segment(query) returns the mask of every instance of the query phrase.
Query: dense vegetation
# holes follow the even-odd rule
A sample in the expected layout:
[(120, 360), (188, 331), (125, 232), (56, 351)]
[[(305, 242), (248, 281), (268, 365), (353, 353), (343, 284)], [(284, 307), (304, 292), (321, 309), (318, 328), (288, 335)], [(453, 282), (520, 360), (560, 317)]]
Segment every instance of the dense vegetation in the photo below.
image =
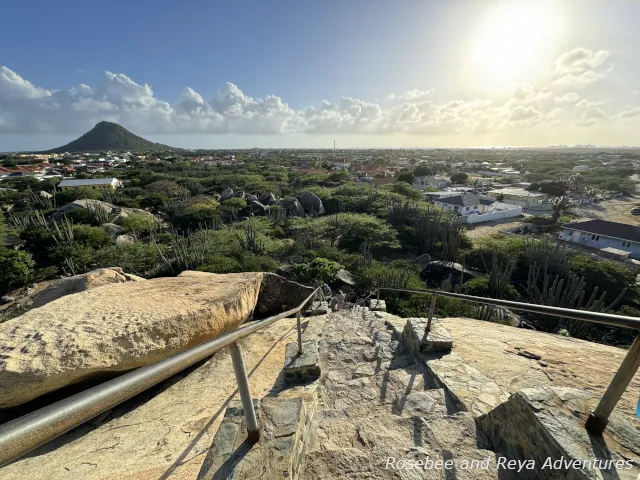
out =
[[(124, 187), (115, 191), (79, 190), (55, 192), (52, 183), (23, 178), (7, 181), (0, 201), (6, 216), (0, 224), (0, 235), (18, 237), (24, 242), (21, 250), (0, 248), (0, 294), (57, 276), (82, 273), (100, 267), (121, 266), (125, 271), (150, 278), (177, 274), (186, 269), (220, 273), (248, 271), (278, 271), (306, 284), (328, 283), (337, 288), (344, 287), (337, 275), (342, 268), (352, 273), (356, 297), (365, 298), (378, 286), (424, 289), (428, 287), (485, 296), (602, 311), (620, 311), (629, 314), (640, 308), (632, 274), (621, 264), (596, 260), (550, 242), (511, 237), (491, 237), (471, 241), (457, 217), (432, 206), (409, 183), (401, 182), (378, 188), (355, 182), (347, 172), (306, 173), (289, 170), (294, 161), (282, 156), (278, 161), (253, 159), (240, 166), (207, 167), (178, 157), (161, 164), (136, 164), (119, 167), (108, 174), (123, 179)], [(629, 342), (626, 332), (554, 318), (523, 314), (523, 322), (534, 328), (555, 333), (565, 329), (572, 336), (613, 343)], [(435, 313), (440, 316), (465, 316), (504, 322), (501, 312), (441, 296)], [(430, 300), (429, 295), (412, 295), (384, 292), (390, 310), (403, 315), (424, 316)], [(473, 278), (450, 271), (435, 273), (419, 267), (414, 260), (425, 253), (432, 259), (458, 262), (474, 272)], [(294, 216), (290, 201), (309, 191), (322, 200), (326, 215)], [(96, 199), (128, 210), (125, 217), (94, 206), (72, 210), (54, 220), (52, 215), (58, 208), (77, 199)], [(269, 195), (285, 199), (278, 205), (267, 205), (259, 210), (247, 195)], [(226, 199), (219, 195), (228, 188), (245, 193)], [(417, 173), (434, 173), (434, 166)], [(53, 198), (40, 194), (41, 189), (53, 194)], [(470, 180), (459, 174), (459, 181)]]

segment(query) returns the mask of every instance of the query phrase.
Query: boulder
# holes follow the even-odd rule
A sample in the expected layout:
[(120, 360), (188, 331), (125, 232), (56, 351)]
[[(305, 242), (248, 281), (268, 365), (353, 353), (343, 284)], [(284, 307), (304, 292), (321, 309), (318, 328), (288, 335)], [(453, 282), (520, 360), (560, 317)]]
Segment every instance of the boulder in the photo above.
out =
[(293, 197), (286, 197), (278, 203), (287, 210), (289, 216), (297, 216), (304, 217), (305, 213), (304, 209), (297, 199)]
[(228, 200), (234, 194), (233, 189), (230, 188), (224, 189), (221, 194), (221, 198), (224, 202), (224, 200)]
[(431, 256), (428, 254), (424, 254), (419, 256), (414, 259), (414, 263), (420, 267), (422, 269), (424, 269), (431, 261)]
[(248, 194), (245, 199), (247, 203), (256, 202), (260, 201), (256, 195)]
[(276, 198), (273, 193), (269, 192), (271, 193), (263, 195), (257, 200), (264, 205), (271, 205), (276, 203)]
[(345, 285), (351, 286), (355, 286), (355, 282), (350, 272), (344, 269), (341, 269), (337, 272), (335, 277), (336, 281), (340, 282)]
[(257, 201), (253, 201), (248, 203), (250, 204), (248, 205), (254, 215), (266, 216), (266, 210), (265, 206), (261, 203)]
[(137, 243), (134, 237), (130, 235), (125, 234), (117, 237), (115, 241), (116, 245), (125, 245)]
[(115, 238), (124, 233), (125, 229), (122, 227), (114, 223), (105, 223), (100, 226), (113, 238)]
[(429, 283), (428, 284), (435, 287), (439, 287), (442, 281), (447, 280), (451, 274), (452, 282), (456, 283), (459, 282), (461, 274), (463, 277), (463, 282), (469, 279), (481, 276), (480, 273), (472, 269), (467, 268), (458, 263), (443, 261), (433, 261), (428, 263), (426, 267), (421, 272), (421, 278)]
[(233, 199), (234, 198), (245, 198), (245, 192), (243, 191), (237, 191), (232, 194)]
[(141, 282), (107, 285), (64, 297), (0, 324), (0, 409), (20, 405), (49, 392), (90, 379), (116, 374), (157, 362), (235, 329), (252, 314), (261, 288), (262, 273), (242, 273), (221, 275), (199, 272), (183, 272), (179, 277), (155, 279)]
[(219, 194), (212, 194), (211, 196), (216, 200), (219, 202), (222, 198), (223, 197)]
[(271, 316), (296, 307), (313, 292), (314, 288), (305, 286), (272, 273), (263, 273), (263, 277), (258, 300), (255, 311), (256, 315), (260, 318)]
[(38, 194), (40, 197), (49, 199), (53, 198), (52, 194), (49, 193), (45, 191), (39, 191)]
[(313, 214), (321, 215), (325, 213), (325, 209), (321, 200), (314, 193), (307, 191), (301, 193), (298, 199), (303, 208), (306, 213)]
[(84, 291), (105, 285), (117, 283), (124, 283), (130, 281), (145, 281), (144, 278), (124, 273), (121, 267), (112, 267), (99, 269), (83, 274), (56, 280), (35, 295), (32, 301), (32, 308), (37, 308), (64, 296)]
[(61, 207), (51, 215), (54, 220), (59, 220), (66, 214), (72, 211), (80, 208), (89, 209), (95, 211), (101, 211), (113, 217), (116, 223), (121, 219), (133, 214), (143, 215), (153, 217), (151, 213), (141, 209), (120, 207), (103, 201), (92, 199), (79, 199)]

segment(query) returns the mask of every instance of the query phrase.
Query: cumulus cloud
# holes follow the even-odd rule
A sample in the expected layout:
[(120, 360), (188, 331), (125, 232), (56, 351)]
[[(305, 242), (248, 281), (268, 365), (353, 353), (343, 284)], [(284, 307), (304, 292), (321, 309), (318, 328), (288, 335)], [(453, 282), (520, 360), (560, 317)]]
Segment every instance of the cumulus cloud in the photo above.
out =
[[(38, 87), (6, 67), (0, 67), (0, 133), (53, 133), (76, 134), (84, 132), (101, 120), (118, 122), (140, 134), (195, 133), (218, 134), (274, 134), (295, 133), (318, 134), (376, 134), (399, 133), (428, 135), (506, 132), (531, 128), (537, 125), (562, 119), (588, 126), (603, 118), (598, 116), (600, 103), (583, 99), (575, 92), (556, 97), (548, 90), (523, 83), (514, 85), (507, 97), (497, 100), (481, 98), (435, 102), (432, 90), (410, 90), (388, 96), (382, 104), (351, 97), (343, 97), (336, 103), (325, 100), (318, 104), (295, 110), (280, 97), (273, 95), (257, 98), (249, 96), (233, 83), (225, 83), (212, 98), (207, 99), (190, 87), (185, 87), (173, 104), (159, 99), (150, 85), (139, 83), (122, 73), (105, 72), (100, 82), (93, 86), (81, 84), (66, 90), (53, 91)], [(562, 73), (573, 75), (580, 69), (601, 67), (606, 56), (592, 51), (592, 56), (574, 55), (556, 63)], [(558, 105), (573, 107), (567, 111)], [(625, 117), (633, 113), (619, 113)]]
[(613, 71), (613, 64), (604, 64), (610, 55), (610, 52), (603, 50), (594, 51), (579, 47), (574, 49), (559, 56), (555, 62), (555, 68), (553, 72), (555, 79), (553, 83), (564, 86), (570, 86), (593, 83), (606, 77)]
[(618, 117), (622, 119), (631, 119), (640, 118), (640, 106), (627, 106), (627, 107), (616, 115)]
[(596, 106), (586, 108), (582, 114), (580, 120), (576, 122), (576, 125), (584, 127), (590, 126), (595, 124), (607, 117), (607, 114), (603, 110)]

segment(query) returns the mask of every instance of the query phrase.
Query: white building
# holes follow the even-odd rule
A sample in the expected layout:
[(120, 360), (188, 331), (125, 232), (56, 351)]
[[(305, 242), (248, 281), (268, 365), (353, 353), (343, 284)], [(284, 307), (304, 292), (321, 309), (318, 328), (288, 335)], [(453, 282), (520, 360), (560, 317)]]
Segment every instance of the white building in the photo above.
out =
[(472, 224), (520, 216), (522, 213), (522, 207), (520, 206), (499, 202), (491, 198), (481, 197), (475, 194), (469, 193), (447, 196), (443, 196), (434, 200), (434, 204), (446, 211), (453, 211), (459, 214), (465, 223)]
[(538, 192), (530, 192), (524, 188), (514, 187), (506, 187), (504, 188), (491, 190), (486, 194), (490, 197), (496, 199), (502, 198), (503, 201), (510, 204), (517, 205), (527, 208), (536, 208), (545, 209), (544, 206), (547, 205), (549, 194)]
[(428, 187), (443, 188), (449, 185), (449, 181), (446, 177), (423, 176), (420, 177), (415, 177), (413, 183), (413, 187), (417, 188), (422, 190)]

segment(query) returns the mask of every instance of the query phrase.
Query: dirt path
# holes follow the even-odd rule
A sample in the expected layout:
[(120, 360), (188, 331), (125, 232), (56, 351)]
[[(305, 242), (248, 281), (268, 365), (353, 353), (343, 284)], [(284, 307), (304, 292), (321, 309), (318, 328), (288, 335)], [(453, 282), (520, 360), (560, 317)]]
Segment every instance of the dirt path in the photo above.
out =
[(571, 212), (584, 219), (600, 219), (640, 226), (640, 216), (634, 216), (629, 213), (632, 207), (640, 203), (640, 197), (636, 195), (635, 196), (621, 197), (614, 199), (602, 201), (598, 203), (581, 205), (575, 208), (571, 209)]
[(517, 220), (512, 218), (476, 224), (467, 230), (467, 234), (472, 238), (479, 238), (493, 235), (502, 231), (524, 225), (519, 216)]

